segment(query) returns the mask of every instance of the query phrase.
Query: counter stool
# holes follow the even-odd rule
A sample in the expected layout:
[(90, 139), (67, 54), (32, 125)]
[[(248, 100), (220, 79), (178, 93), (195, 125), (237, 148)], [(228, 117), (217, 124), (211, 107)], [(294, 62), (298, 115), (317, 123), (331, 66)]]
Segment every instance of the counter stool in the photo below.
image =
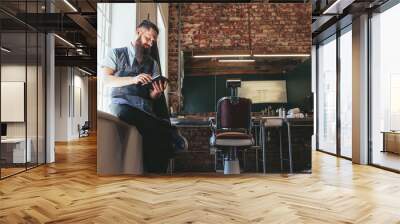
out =
[(265, 118), (263, 124), (262, 133), (263, 165), (263, 172), (266, 173), (266, 154), (267, 146), (269, 142), (269, 136), (270, 130), (275, 129), (279, 130), (279, 145), (280, 161), (280, 165), (281, 173), (283, 170), (283, 161), (285, 160), (289, 160), (289, 168), (291, 174), (293, 172), (292, 153), (291, 140), (290, 133), (290, 129), (287, 123), (288, 122), (285, 122), (287, 127), (288, 133), (288, 157), (287, 159), (283, 158), (282, 145), (282, 130), (284, 126), (284, 119), (282, 118)]

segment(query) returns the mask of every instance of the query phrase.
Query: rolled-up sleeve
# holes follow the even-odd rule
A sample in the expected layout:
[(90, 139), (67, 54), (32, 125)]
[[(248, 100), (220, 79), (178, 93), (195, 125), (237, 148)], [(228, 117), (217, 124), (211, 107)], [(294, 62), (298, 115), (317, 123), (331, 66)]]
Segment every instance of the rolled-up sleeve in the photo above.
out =
[(106, 57), (104, 59), (101, 63), (101, 67), (106, 67), (110, 68), (114, 70), (116, 70), (117, 65), (116, 62), (116, 55), (114, 50), (112, 49), (110, 49), (107, 53)]

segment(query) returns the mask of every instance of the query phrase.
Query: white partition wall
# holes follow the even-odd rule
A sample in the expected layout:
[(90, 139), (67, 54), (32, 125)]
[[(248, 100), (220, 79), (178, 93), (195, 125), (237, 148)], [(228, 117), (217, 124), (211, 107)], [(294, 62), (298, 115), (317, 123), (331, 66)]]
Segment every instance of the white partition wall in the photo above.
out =
[(55, 87), (55, 126), (56, 124), (55, 133), (55, 141), (60, 141), (60, 142), (73, 140), (79, 138), (78, 126), (82, 126), (89, 119), (88, 110), (89, 101), (88, 82), (88, 77), (78, 69), (74, 67), (56, 67)]

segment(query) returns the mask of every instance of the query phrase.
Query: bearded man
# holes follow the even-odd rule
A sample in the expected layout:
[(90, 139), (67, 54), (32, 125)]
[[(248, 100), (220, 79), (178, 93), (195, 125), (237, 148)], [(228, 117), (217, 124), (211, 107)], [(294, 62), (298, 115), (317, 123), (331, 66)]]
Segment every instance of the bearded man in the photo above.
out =
[(102, 64), (101, 74), (106, 85), (111, 88), (111, 103), (110, 108), (112, 113), (120, 119), (136, 127), (141, 135), (143, 140), (143, 159), (145, 172), (165, 172), (167, 167), (168, 161), (173, 155), (174, 151), (181, 151), (187, 149), (187, 142), (171, 124), (169, 120), (169, 116), (165, 101), (164, 92), (167, 86), (167, 82), (162, 80), (152, 81), (152, 77), (161, 76), (158, 62), (150, 54), (152, 48), (156, 43), (157, 38), (159, 31), (156, 25), (148, 20), (144, 20), (137, 26), (136, 31), (137, 36), (127, 47), (117, 48), (111, 50)]

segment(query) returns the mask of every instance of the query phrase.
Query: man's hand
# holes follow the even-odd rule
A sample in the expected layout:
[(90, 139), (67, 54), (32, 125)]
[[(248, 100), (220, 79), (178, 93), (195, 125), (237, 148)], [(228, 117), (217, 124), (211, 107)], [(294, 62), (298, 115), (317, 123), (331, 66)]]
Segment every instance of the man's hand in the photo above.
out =
[(151, 76), (148, 74), (142, 73), (132, 78), (135, 80), (133, 80), (134, 84), (141, 84), (143, 85), (151, 82), (152, 80)]
[(152, 85), (153, 89), (150, 92), (150, 96), (152, 99), (156, 99), (161, 96), (162, 92), (163, 93), (167, 86), (167, 82), (164, 82), (160, 80), (153, 82)]

